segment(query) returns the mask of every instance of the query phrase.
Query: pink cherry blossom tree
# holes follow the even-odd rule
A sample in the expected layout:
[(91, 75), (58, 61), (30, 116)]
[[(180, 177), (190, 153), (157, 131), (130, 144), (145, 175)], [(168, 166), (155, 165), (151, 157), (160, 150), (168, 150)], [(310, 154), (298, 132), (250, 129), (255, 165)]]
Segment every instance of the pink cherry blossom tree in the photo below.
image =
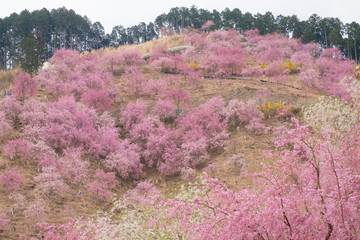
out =
[(5, 114), (5, 118), (13, 124), (14, 124), (16, 120), (17, 120), (23, 109), (22, 108), (19, 101), (12, 97), (7, 97), (0, 101), (0, 110)]
[(167, 99), (174, 102), (176, 106), (176, 111), (178, 116), (180, 112), (180, 107), (181, 105), (185, 107), (187, 107), (190, 103), (190, 96), (189, 92), (181, 88), (175, 89), (176, 88), (172, 88), (168, 90), (165, 95)]
[(136, 50), (124, 50), (126, 51), (121, 51), (120, 54), (123, 60), (122, 63), (123, 64), (127, 66), (140, 66), (146, 63), (143, 59), (141, 54), (140, 51)]
[(70, 182), (76, 184), (80, 183), (83, 184), (88, 180), (88, 162), (82, 161), (81, 158), (81, 153), (82, 152), (77, 149), (70, 149), (66, 151), (65, 156), (59, 159), (58, 161), (60, 165), (60, 172), (63, 177)]
[(30, 158), (30, 154), (31, 144), (26, 140), (22, 138), (19, 138), (17, 139), (9, 141), (5, 146), (4, 149), (5, 154), (12, 156), (16, 159), (14, 160), (26, 161)]
[(130, 131), (133, 125), (140, 122), (145, 116), (148, 106), (144, 103), (142, 101), (138, 101), (135, 103), (129, 103), (126, 107), (122, 109), (121, 114), (119, 121), (122, 125), (125, 131)]
[(113, 103), (113, 101), (109, 96), (108, 92), (104, 90), (97, 90), (89, 89), (84, 93), (82, 97), (82, 101), (89, 107), (91, 107), (97, 109), (98, 111), (102, 111), (109, 110), (111, 107)]
[(226, 119), (225, 120), (230, 128), (233, 128), (238, 126), (243, 125), (243, 126), (249, 124), (251, 120), (256, 119), (262, 120), (264, 117), (263, 113), (259, 110), (258, 109), (255, 103), (256, 102), (250, 101), (246, 103), (242, 102), (236, 99), (232, 99), (228, 104), (228, 105), (225, 110)]
[(29, 97), (33, 96), (37, 93), (37, 89), (36, 80), (32, 78), (31, 77), (28, 73), (22, 73), (17, 76), (16, 76), (14, 80), (15, 84), (14, 88), (12, 89), (12, 93), (14, 93), (17, 99), (23, 100), (27, 97)]
[(39, 175), (34, 178), (35, 180), (38, 184), (36, 188), (37, 190), (43, 194), (48, 197), (55, 195), (64, 195), (69, 188), (68, 187), (63, 180), (60, 174), (57, 169), (53, 166), (47, 166), (49, 167), (44, 167), (43, 166), (42, 171)]
[(213, 21), (209, 20), (203, 24), (201, 28), (202, 30), (209, 31), (211, 27), (213, 27), (215, 25)]
[(7, 119), (6, 118), (5, 113), (1, 111), (0, 112), (0, 137), (2, 137), (12, 130), (11, 122)]
[(245, 64), (245, 58), (248, 53), (245, 48), (238, 46), (228, 46), (226, 47), (217, 47), (213, 50), (208, 53), (204, 59), (204, 63), (203, 64), (205, 68), (205, 73), (206, 73), (212, 76), (218, 77), (222, 77), (228, 75), (236, 75), (241, 73)]
[(143, 87), (144, 88), (146, 84), (146, 80), (144, 76), (143, 75), (141, 70), (135, 66), (130, 66), (125, 69), (125, 74), (122, 76), (127, 80), (126, 85), (127, 83), (127, 92), (131, 95), (133, 95), (137, 96), (142, 92), (144, 91)]
[(127, 141), (123, 141), (120, 145), (118, 150), (110, 155), (105, 159), (104, 163), (106, 167), (117, 172), (119, 176), (125, 179), (131, 177), (137, 179), (142, 175), (142, 165), (140, 162), (140, 148), (135, 144), (131, 144)]
[(125, 201), (128, 202), (138, 204), (147, 204), (154, 203), (154, 199), (155, 200), (161, 196), (160, 192), (156, 188), (150, 181), (146, 180), (146, 181), (139, 182), (135, 188), (127, 192), (124, 197)]
[(110, 189), (115, 187), (118, 183), (115, 176), (115, 172), (110, 172), (106, 173), (101, 169), (97, 169), (93, 181), (87, 184), (87, 188), (90, 193), (94, 194), (99, 201), (105, 201), (110, 199), (111, 198), (111, 194)]
[(20, 174), (18, 170), (16, 170), (10, 169), (12, 170), (7, 170), (5, 173), (0, 175), (0, 182), (1, 182), (5, 185), (8, 192), (11, 192), (16, 191), (20, 189), (20, 185), (24, 182), (25, 178)]
[(4, 230), (8, 228), (9, 227), (8, 225), (10, 221), (10, 220), (6, 218), (6, 214), (5, 213), (1, 213), (0, 216), (0, 229)]
[(28, 206), (26, 210), (24, 211), (25, 217), (25, 218), (30, 219), (33, 221), (42, 221), (46, 219), (48, 214), (49, 214), (51, 209), (49, 208), (43, 199), (37, 199), (32, 205)]
[(66, 66), (70, 68), (74, 68), (80, 62), (79, 59), (80, 57), (79, 52), (75, 51), (77, 50), (63, 49), (57, 49), (54, 53), (53, 57), (51, 59), (52, 63), (56, 65), (64, 64)]
[(162, 121), (167, 122), (172, 122), (176, 115), (175, 107), (173, 103), (167, 100), (163, 100), (159, 99), (154, 107), (152, 111), (152, 113), (158, 115)]

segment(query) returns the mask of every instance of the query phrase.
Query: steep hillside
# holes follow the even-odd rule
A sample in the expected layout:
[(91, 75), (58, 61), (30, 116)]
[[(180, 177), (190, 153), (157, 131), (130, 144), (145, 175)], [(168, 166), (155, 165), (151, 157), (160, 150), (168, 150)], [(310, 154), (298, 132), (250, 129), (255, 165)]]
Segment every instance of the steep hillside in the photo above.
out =
[[(305, 238), (329, 235), (330, 238), (359, 237), (359, 220), (348, 212), (359, 212), (358, 178), (357, 147), (358, 71), (353, 62), (345, 59), (337, 49), (323, 49), (312, 43), (304, 45), (299, 41), (276, 34), (260, 36), (256, 30), (247, 31), (243, 36), (234, 31), (198, 32), (194, 31), (142, 44), (81, 54), (72, 50), (60, 50), (55, 53), (48, 67), (41, 70), (33, 78), (25, 73), (17, 74), (13, 83), (2, 85), (5, 90), (11, 87), (11, 95), (4, 96), (0, 102), (0, 238), (5, 239), (91, 239), (215, 239), (288, 239), (300, 236)], [(309, 229), (306, 236), (302, 227)]]

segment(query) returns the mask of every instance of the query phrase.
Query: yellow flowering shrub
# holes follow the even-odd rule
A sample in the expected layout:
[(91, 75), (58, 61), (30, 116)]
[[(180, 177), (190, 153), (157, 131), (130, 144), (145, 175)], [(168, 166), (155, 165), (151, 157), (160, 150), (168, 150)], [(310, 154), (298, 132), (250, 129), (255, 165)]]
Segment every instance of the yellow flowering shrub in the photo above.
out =
[(263, 112), (265, 117), (274, 116), (279, 114), (284, 107), (284, 105), (281, 100), (277, 103), (272, 103), (269, 101), (266, 105), (266, 103), (260, 106), (259, 109), (259, 110)]
[(188, 64), (189, 66), (196, 70), (199, 69), (200, 65), (198, 63), (192, 62)]
[(300, 64), (296, 64), (292, 62), (288, 61), (286, 61), (285, 63), (284, 61), (284, 66), (285, 64), (284, 69), (285, 69), (289, 70), (290, 74), (297, 73), (299, 72), (299, 68), (302, 66)]
[(263, 112), (265, 118), (273, 117), (286, 119), (287, 118), (299, 113), (301, 109), (293, 104), (290, 104), (285, 106), (282, 102), (283, 101), (278, 101), (280, 102), (274, 103), (269, 102), (266, 104), (260, 105), (259, 110)]

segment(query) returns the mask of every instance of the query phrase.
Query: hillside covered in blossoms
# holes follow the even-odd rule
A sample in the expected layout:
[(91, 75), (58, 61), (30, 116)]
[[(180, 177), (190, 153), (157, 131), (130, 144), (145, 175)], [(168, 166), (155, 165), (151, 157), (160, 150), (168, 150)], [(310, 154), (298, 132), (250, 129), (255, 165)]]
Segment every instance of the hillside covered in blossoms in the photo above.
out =
[(69, 49), (56, 50), (53, 56), (42, 69), (31, 75), (16, 69), (1, 73), (0, 130), (0, 239), (356, 239), (360, 238), (360, 134), (359, 121), (360, 93), (360, 70), (354, 61), (345, 58), (335, 46), (324, 49), (315, 43), (303, 44), (300, 39), (290, 39), (279, 33), (260, 35), (258, 30), (248, 30), (242, 35), (235, 30), (212, 30), (213, 22), (207, 21), (200, 30), (190, 29), (182, 33), (136, 45), (128, 45), (82, 53)]

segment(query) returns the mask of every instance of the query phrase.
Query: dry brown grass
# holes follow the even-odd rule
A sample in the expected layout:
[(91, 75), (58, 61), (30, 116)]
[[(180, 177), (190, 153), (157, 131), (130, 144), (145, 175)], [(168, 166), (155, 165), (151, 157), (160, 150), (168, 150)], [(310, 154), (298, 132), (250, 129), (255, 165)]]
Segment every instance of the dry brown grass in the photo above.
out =
[(15, 77), (20, 71), (19, 69), (10, 69), (12, 70), (1, 71), (0, 74), (0, 90), (1, 92), (6, 89), (8, 89), (12, 86), (13, 82), (13, 81)]
[(169, 48), (175, 47), (176, 46), (180, 46), (184, 45), (184, 37), (181, 35), (175, 35), (168, 37), (145, 42), (145, 43), (140, 44), (122, 45), (117, 48), (108, 48), (103, 51), (110, 52), (115, 52), (125, 50), (132, 50), (136, 49), (140, 51), (143, 54), (151, 53), (157, 47), (161, 45), (165, 45)]

